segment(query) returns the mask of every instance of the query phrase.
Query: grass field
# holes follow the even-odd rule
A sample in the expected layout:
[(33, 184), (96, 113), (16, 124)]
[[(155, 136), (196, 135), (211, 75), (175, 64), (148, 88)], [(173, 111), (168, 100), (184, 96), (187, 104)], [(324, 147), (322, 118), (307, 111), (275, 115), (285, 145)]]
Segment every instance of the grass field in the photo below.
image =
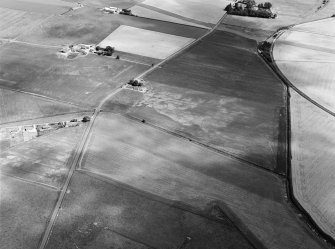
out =
[(321, 247), (296, 218), (295, 214), (289, 209), (284, 198), (285, 190), (282, 180), (268, 172), (242, 163), (229, 157), (221, 155), (193, 144), (184, 139), (180, 139), (137, 122), (128, 120), (120, 116), (105, 113), (98, 117), (87, 152), (84, 157), (82, 166), (87, 170), (95, 172), (138, 189), (162, 198), (184, 204), (204, 212), (211, 209), (216, 202), (221, 207), (227, 206), (239, 220), (240, 228), (245, 227), (267, 248), (321, 248)]
[(193, 41), (194, 39), (178, 36), (171, 35), (159, 32), (158, 32), (122, 25), (98, 44), (104, 48), (108, 46), (115, 47), (115, 50), (129, 53), (138, 54), (142, 56), (151, 57), (158, 59), (164, 59), (176, 52), (185, 46)]
[[(278, 138), (281, 132), (285, 132), (284, 116), (283, 109), (285, 105), (285, 98), (284, 88), (282, 84), (255, 53), (256, 42), (224, 31), (215, 33), (149, 75), (145, 79), (151, 86), (151, 90), (132, 108), (128, 112), (128, 114), (190, 137), (215, 147), (232, 153), (269, 169), (285, 172), (285, 167), (277, 167), (278, 158), (284, 155), (278, 152)], [(279, 147), (284, 143), (280, 140)]]
[(23, 120), (34, 119), (43, 117), (47, 116), (56, 115), (67, 113), (83, 111), (78, 107), (53, 101), (30, 95), (26, 94), (3, 89), (0, 89), (0, 124), (20, 121)]
[(56, 57), (57, 48), (42, 48), (14, 43), (10, 43), (2, 47), (0, 51), (0, 84), (12, 89), (18, 89), (39, 94), (72, 103), (81, 104), (83, 108), (97, 105), (107, 94), (113, 91), (123, 83), (125, 83), (149, 67), (145, 65), (93, 55), (90, 55), (73, 60), (68, 60)]
[(60, 129), (44, 136), (36, 138), (30, 141), (22, 143), (5, 151), (2, 151), (0, 155), (1, 161), (0, 168), (0, 172), (8, 174), (25, 179), (28, 181), (34, 181), (52, 186), (56, 188), (60, 188), (68, 172), (68, 167), (67, 163), (73, 152), (77, 143), (81, 137), (84, 128), (84, 124), (77, 127), (67, 128)]
[(142, 6), (136, 5), (131, 8), (132, 13), (137, 16), (142, 17), (153, 19), (170, 22), (187, 25), (203, 28), (208, 29), (210, 29), (206, 26), (202, 25), (179, 18), (163, 13), (150, 9), (146, 8)]
[(185, 1), (168, 0), (163, 2), (158, 0), (145, 0), (142, 4), (154, 7), (161, 10), (165, 11), (170, 12), (179, 16), (186, 17), (195, 20), (203, 22), (203, 23), (216, 24), (224, 14), (224, 9), (229, 2), (225, 0), (210, 1), (205, 3), (200, 0), (183, 0)]
[(292, 156), (292, 178), (294, 195), (299, 202), (324, 232), (335, 238), (335, 213), (334, 209), (335, 203), (335, 198), (334, 194), (335, 188), (335, 169), (334, 165), (335, 155), (335, 118), (312, 104), (303, 98), (294, 91), (291, 91), (291, 110)]
[(25, 34), (19, 37), (20, 41), (51, 45), (74, 44), (78, 43), (91, 44), (98, 44), (121, 25), (131, 26), (131, 27), (149, 30), (179, 36), (183, 36), (195, 39), (204, 34), (206, 30), (200, 28), (159, 21), (122, 15), (113, 15), (105, 14), (96, 7), (92, 7), (88, 6), (65, 15), (51, 17), (40, 25), (35, 27), (29, 34)]
[(322, 1), (316, 0), (312, 0), (308, 1), (298, 0), (291, 1), (287, 0), (276, 0), (271, 2), (273, 6), (273, 11), (277, 14), (277, 18), (273, 19), (262, 18), (239, 16), (229, 15), (223, 20), (223, 24), (238, 26), (249, 28), (274, 31), (281, 27), (290, 25), (295, 24), (301, 22), (310, 16), (314, 14), (321, 2)]
[(121, 249), (136, 248), (180, 248), (187, 236), (191, 237), (185, 248), (201, 249), (206, 248), (229, 248), (233, 249), (246, 248), (252, 248), (248, 243), (228, 221), (216, 222), (176, 208), (140, 194), (125, 189), (119, 186), (76, 172), (69, 187), (70, 192), (66, 197), (47, 247), (49, 249), (76, 248), (72, 246), (76, 244), (78, 248), (117, 248)]
[(0, 234), (0, 249), (8, 249), (37, 248), (40, 239), (43, 234), (45, 227), (57, 198), (57, 192), (46, 188), (28, 183), (6, 176), (0, 175), (0, 200), (1, 204), (0, 213)]
[[(276, 40), (273, 53), (274, 60), (280, 70), (292, 84), (309, 97), (324, 107), (334, 112), (335, 108), (335, 86), (334, 82), (335, 74), (335, 49), (332, 47), (335, 42), (335, 38), (332, 34), (332, 31), (335, 27), (335, 23), (330, 18), (325, 20), (303, 24), (301, 29), (299, 24), (291, 30), (287, 31)], [(311, 25), (311, 30), (308, 29), (308, 25)], [(318, 31), (316, 27), (320, 27)]]

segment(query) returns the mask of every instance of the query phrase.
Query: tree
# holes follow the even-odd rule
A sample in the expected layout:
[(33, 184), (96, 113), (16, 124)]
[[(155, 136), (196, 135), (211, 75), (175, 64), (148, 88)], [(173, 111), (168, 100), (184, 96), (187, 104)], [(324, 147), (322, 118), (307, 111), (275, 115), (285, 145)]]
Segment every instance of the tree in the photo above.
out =
[(264, 6), (265, 9), (270, 9), (272, 6), (273, 5), (269, 2), (265, 2), (263, 6)]
[(233, 8), (231, 3), (227, 5), (224, 10), (228, 12), (229, 13)]

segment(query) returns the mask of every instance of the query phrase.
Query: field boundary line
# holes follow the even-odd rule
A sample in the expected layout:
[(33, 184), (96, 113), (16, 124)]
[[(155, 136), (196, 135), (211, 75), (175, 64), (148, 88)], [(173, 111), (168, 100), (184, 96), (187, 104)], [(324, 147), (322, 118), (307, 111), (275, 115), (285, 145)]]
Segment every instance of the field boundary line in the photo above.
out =
[(162, 127), (156, 124), (148, 122), (143, 123), (141, 118), (135, 117), (128, 114), (117, 114), (113, 113), (113, 115), (117, 116), (121, 116), (134, 121), (140, 124), (146, 126), (144, 125), (150, 126), (150, 127), (160, 131), (187, 141), (198, 146), (209, 150), (218, 154), (222, 156), (228, 157), (235, 160), (239, 161), (247, 165), (267, 172), (274, 175), (278, 176), (279, 178), (283, 178), (284, 176), (283, 175), (273, 171), (273, 170), (266, 168), (258, 164), (243, 158), (241, 156), (225, 150), (215, 148), (210, 145), (207, 144), (181, 134)]
[[(40, 98), (49, 100), (50, 101), (66, 104), (74, 106), (80, 108), (92, 108), (92, 107), (84, 105), (85, 104), (78, 104), (71, 102), (57, 99), (47, 96), (44, 95), (31, 92), (22, 90), (20, 89), (16, 89), (9, 87), (1, 85), (0, 84), (0, 89), (8, 90), (11, 91), (20, 93), (29, 95)], [(6, 81), (8, 80), (0, 79), (0, 81)], [(8, 82), (10, 82), (9, 80)]]
[[(164, 22), (176, 25), (180, 25), (189, 27), (201, 29), (205, 30), (209, 30), (213, 28), (209, 27), (208, 27), (204, 25), (199, 24), (192, 22), (193, 23), (196, 25), (200, 25), (198, 26), (194, 26), (190, 24), (180, 23), (172, 22), (174, 21), (163, 20), (147, 17), (136, 15), (137, 18), (141, 18), (143, 19), (157, 21)], [(174, 17), (174, 18), (178, 19), (182, 21), (186, 21), (186, 20)], [(168, 15), (168, 16), (173, 17), (173, 16)], [(192, 21), (188, 21), (186, 22), (190, 22)], [(141, 7), (143, 7), (142, 5)]]
[[(228, 221), (239, 233), (242, 237), (246, 239), (253, 248), (258, 249), (265, 249), (261, 242), (252, 234), (246, 226), (242, 224), (236, 216), (232, 211), (228, 211), (229, 208), (225, 206), (223, 212), (226, 218), (219, 218), (208, 214), (203, 210), (199, 208), (190, 205), (186, 203), (181, 201), (177, 201), (165, 198), (153, 193), (143, 190), (139, 189), (128, 184), (109, 177), (101, 173), (94, 171), (86, 169), (77, 169), (77, 172), (87, 175), (91, 177), (107, 183), (111, 184), (116, 187), (135, 194), (152, 201), (157, 202), (163, 205), (186, 212), (217, 223), (221, 224), (225, 224), (225, 221)], [(220, 207), (222, 209), (222, 201)], [(239, 222), (239, 225), (234, 224)], [(218, 203), (212, 203), (215, 205)], [(251, 239), (248, 237), (252, 237)]]
[[(319, 240), (316, 241), (319, 243), (324, 243), (328, 245), (331, 245), (334, 249), (335, 241), (332, 237), (322, 230), (310, 215), (301, 205), (299, 201), (295, 198), (293, 188), (293, 181), (291, 172), (292, 164), (292, 155), (291, 140), (292, 138), (291, 125), (290, 90), (291, 89), (311, 103), (315, 105), (326, 112), (334, 116), (334, 114), (330, 113), (328, 109), (324, 110), (323, 107), (316, 102), (311, 99), (306, 95), (294, 86), (285, 76), (280, 70), (276, 64), (273, 55), (273, 51), (274, 45), (276, 41), (285, 31), (279, 33), (274, 39), (271, 45), (270, 52), (271, 62), (261, 55), (260, 55), (258, 49), (258, 54), (262, 59), (265, 64), (275, 73), (286, 86), (288, 91), (287, 98), (286, 102), (287, 102), (287, 142), (287, 172), (285, 181), (286, 189), (287, 196), (289, 201), (288, 202), (293, 208), (295, 212), (302, 214), (303, 220), (303, 224), (309, 228), (308, 231), (314, 234)], [(268, 39), (274, 36), (278, 31), (267, 38)], [(289, 29), (293, 27), (292, 25)]]
[(42, 116), (38, 116), (35, 118), (23, 119), (14, 121), (4, 122), (0, 122), (0, 128), (5, 125), (10, 124), (8, 125), (12, 124), (15, 126), (21, 126), (19, 125), (15, 125), (17, 123), (21, 122), (32, 121), (45, 118), (50, 118), (54, 117), (67, 115), (70, 114), (89, 113), (90, 113), (93, 111), (91, 110), (83, 110), (83, 111), (65, 112), (66, 113), (54, 114)]
[[(81, 154), (86, 138), (90, 131), (94, 122), (94, 118), (86, 128), (81, 138), (77, 144), (75, 151), (72, 156), (72, 161), (70, 155), (68, 162), (71, 166), (70, 166), (66, 180), (62, 188), (61, 189), (60, 194), (57, 201), (53, 211), (46, 229), (44, 233), (40, 244), (38, 248), (40, 249), (44, 249), (48, 241), (52, 231), (52, 229), (57, 217), (69, 185), (79, 158)], [(93, 114), (97, 116), (97, 113)]]
[(44, 187), (58, 192), (59, 190), (60, 192), (60, 189), (54, 186), (47, 184), (35, 181), (30, 180), (15, 176), (15, 175), (10, 174), (3, 172), (0, 170), (0, 175), (2, 175), (19, 180), (30, 184)]

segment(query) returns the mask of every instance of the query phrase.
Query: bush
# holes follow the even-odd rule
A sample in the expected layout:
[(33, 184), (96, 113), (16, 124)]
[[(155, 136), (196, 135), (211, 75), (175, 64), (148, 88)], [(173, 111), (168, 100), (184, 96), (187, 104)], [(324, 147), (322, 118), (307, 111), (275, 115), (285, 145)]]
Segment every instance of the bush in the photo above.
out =
[(89, 116), (85, 116), (84, 118), (83, 116), (82, 122), (89, 122), (91, 118)]
[(120, 58), (119, 54), (118, 56), (117, 54), (116, 59), (118, 59), (119, 61)]

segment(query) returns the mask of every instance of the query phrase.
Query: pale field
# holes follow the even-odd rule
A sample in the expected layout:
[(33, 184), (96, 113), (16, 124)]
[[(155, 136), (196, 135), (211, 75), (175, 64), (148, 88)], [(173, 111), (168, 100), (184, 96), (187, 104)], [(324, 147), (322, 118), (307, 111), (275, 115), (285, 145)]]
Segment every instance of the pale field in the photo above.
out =
[(295, 62), (308, 62), (331, 63), (335, 63), (335, 54), (326, 52), (319, 51), (307, 48), (295, 46), (295, 44), (288, 44), (284, 42), (281, 42), (281, 40), (278, 40), (275, 44), (273, 52), (273, 56), (276, 62), (280, 61)]
[(163, 21), (171, 22), (181, 24), (193, 26), (202, 28), (209, 29), (207, 26), (202, 25), (194, 23), (178, 18), (165, 14), (140, 6), (137, 5), (131, 8), (133, 14), (138, 16), (148, 18), (155, 19)]
[(18, 10), (41, 13), (46, 14), (46, 13), (51, 14), (59, 14), (63, 13), (67, 11), (72, 7), (76, 5), (75, 4), (68, 2), (60, 0), (1, 0), (0, 3), (0, 7), (1, 7)]
[(205, 2), (201, 0), (185, 0), (181, 1), (175, 0), (168, 0), (164, 1), (156, 0), (145, 0), (142, 4), (148, 5), (159, 9), (188, 18), (203, 22), (205, 23), (216, 24), (225, 13), (224, 9), (229, 2), (230, 1), (224, 0), (213, 0)]
[(38, 13), (31, 13), (23, 11), (8, 9), (4, 8), (0, 8), (0, 38), (13, 39), (22, 34), (28, 32), (36, 26), (42, 23), (47, 17), (47, 15)]
[(296, 31), (300, 31), (304, 32), (313, 33), (331, 36), (335, 36), (335, 18), (326, 18), (328, 19), (317, 20), (319, 21), (310, 22), (298, 25), (293, 27), (291, 30)]
[(45, 229), (58, 195), (56, 191), (28, 183), (6, 176), (0, 175), (0, 235), (0, 249), (18, 249), (27, 248), (25, 249), (37, 248), (42, 235)]
[(0, 153), (0, 172), (8, 174), (25, 179), (29, 181), (34, 181), (52, 186), (58, 188), (60, 188), (68, 172), (68, 161), (74, 150), (76, 145), (81, 137), (84, 128), (84, 124), (79, 126), (70, 128), (65, 128), (52, 132), (45, 136), (39, 137), (27, 142), (22, 143), (7, 150)]
[(293, 190), (295, 197), (303, 207), (323, 231), (335, 239), (335, 212), (334, 208), (335, 204), (335, 163), (335, 118), (309, 102), (294, 91), (291, 91), (291, 130), (292, 160), (292, 166), (291, 170), (292, 174)]
[(224, 25), (225, 24), (240, 26), (250, 28), (268, 30), (274, 31), (283, 26), (286, 26), (300, 22), (301, 22), (310, 15), (315, 13), (315, 11), (320, 4), (321, 0), (309, 0), (311, 1), (297, 0), (292, 1), (290, 0), (275, 0), (270, 2), (272, 3), (274, 12), (277, 13), (277, 18), (273, 19), (240, 16), (232, 15), (228, 15), (223, 21)]
[(142, 191), (173, 201), (184, 203), (198, 209), (207, 210), (215, 202), (228, 207), (242, 224), (267, 248), (281, 248), (285, 249), (308, 248), (314, 249), (323, 247), (312, 236), (287, 205), (284, 197), (285, 193), (285, 188), (281, 179), (272, 174), (257, 168), (251, 167), (231, 158), (216, 153), (193, 144), (184, 139), (180, 139), (147, 126), (116, 115), (104, 114), (99, 116), (90, 141), (89, 146), (83, 160), (82, 165), (85, 169), (131, 186)]
[[(334, 30), (335, 24), (331, 19), (326, 19), (325, 21), (311, 22), (310, 25), (312, 25), (311, 31), (308, 30), (308, 24), (303, 24), (303, 30), (295, 31), (295, 29), (299, 29), (300, 25), (295, 26), (294, 30), (288, 30), (276, 40), (273, 51), (273, 57), (279, 69), (294, 86), (313, 100), (317, 102), (324, 107), (334, 112), (335, 108), (335, 85), (334, 81), (335, 77), (335, 62), (334, 58), (335, 50), (332, 45), (335, 44), (335, 37), (331, 36), (324, 27), (327, 26), (329, 30)], [(317, 26), (322, 28), (315, 34)]]
[(128, 26), (121, 25), (121, 26), (104, 39), (98, 46), (104, 47), (108, 46), (115, 47), (115, 50), (130, 53), (137, 54), (143, 56), (150, 57), (158, 59), (164, 59), (176, 52), (185, 46), (193, 41), (194, 39), (162, 33), (143, 29), (136, 28)]
[(41, 117), (58, 115), (66, 113), (77, 112), (84, 110), (76, 106), (71, 105), (49, 100), (47, 99), (13, 91), (2, 89), (0, 89), (0, 124), (14, 122), (31, 119), (41, 118)]

